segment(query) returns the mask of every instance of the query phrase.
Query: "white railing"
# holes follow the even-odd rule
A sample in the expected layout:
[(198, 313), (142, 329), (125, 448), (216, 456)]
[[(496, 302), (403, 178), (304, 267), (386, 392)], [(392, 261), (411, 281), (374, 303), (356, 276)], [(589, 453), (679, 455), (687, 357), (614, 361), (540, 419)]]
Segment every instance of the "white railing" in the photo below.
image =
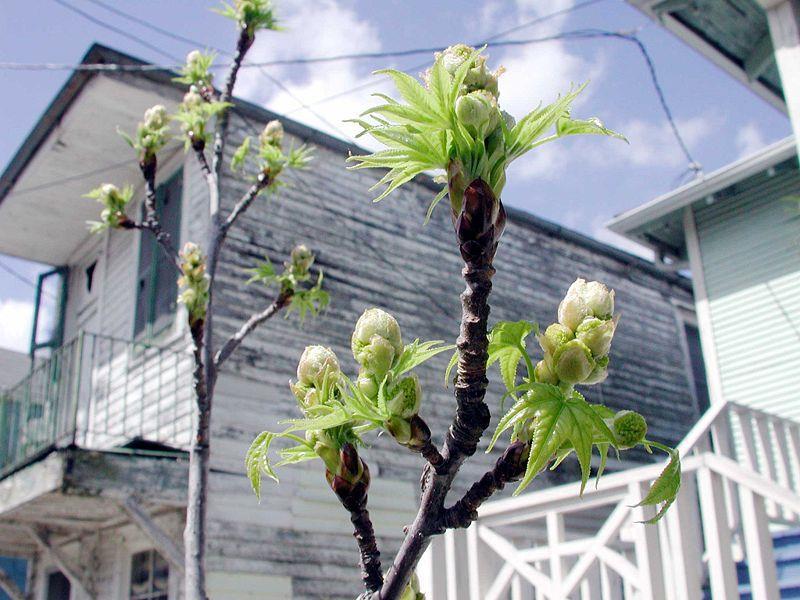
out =
[[(630, 600), (682, 600), (702, 598), (705, 588), (714, 599), (732, 599), (747, 591), (754, 600), (778, 600), (779, 594), (771, 536), (775, 530), (800, 523), (800, 424), (730, 402), (713, 406), (695, 425), (680, 445), (684, 479), (677, 500), (657, 526), (641, 524), (654, 515), (653, 508), (635, 507), (664, 464), (644, 466), (604, 476), (596, 490), (591, 484), (580, 498), (578, 484), (570, 484), (487, 503), (479, 511), (479, 519), (466, 531), (449, 531), (434, 542), (420, 564), (419, 573), (430, 600)], [(751, 583), (740, 588), (737, 581), (736, 563), (746, 561)]]

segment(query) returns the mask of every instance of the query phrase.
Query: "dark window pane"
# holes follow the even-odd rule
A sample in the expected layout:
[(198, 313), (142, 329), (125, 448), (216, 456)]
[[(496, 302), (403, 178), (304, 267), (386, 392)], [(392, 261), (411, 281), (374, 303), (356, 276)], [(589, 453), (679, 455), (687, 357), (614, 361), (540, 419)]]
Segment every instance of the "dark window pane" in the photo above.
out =
[(700, 412), (704, 413), (710, 406), (706, 375), (698, 327), (689, 323), (684, 323), (684, 326), (688, 349), (693, 384)]
[(70, 600), (71, 585), (67, 577), (60, 572), (54, 572), (49, 575), (47, 579), (47, 600)]

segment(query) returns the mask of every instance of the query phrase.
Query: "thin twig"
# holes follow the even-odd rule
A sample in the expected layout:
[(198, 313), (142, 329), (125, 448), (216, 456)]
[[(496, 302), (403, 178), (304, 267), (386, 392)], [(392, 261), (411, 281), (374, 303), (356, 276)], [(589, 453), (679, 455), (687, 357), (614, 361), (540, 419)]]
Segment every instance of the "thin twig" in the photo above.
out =
[(157, 157), (153, 155), (140, 161), (139, 166), (145, 182), (145, 198), (144, 202), (145, 214), (143, 221), (139, 223), (129, 220), (122, 223), (123, 228), (149, 230), (153, 234), (157, 242), (169, 260), (174, 263), (180, 268), (178, 253), (172, 244), (171, 236), (164, 231), (161, 225), (157, 211), (156, 186), (155, 181), (157, 169)]
[(354, 535), (359, 547), (362, 579), (368, 592), (377, 592), (383, 584), (383, 576), (381, 568), (380, 555), (374, 530), (366, 505), (366, 499), (364, 504), (350, 511), (351, 521), (354, 527)]
[(251, 316), (224, 344), (220, 350), (215, 354), (214, 359), (215, 366), (218, 370), (222, 364), (252, 331), (276, 314), (279, 310), (287, 305), (291, 299), (292, 294), (281, 292), (273, 302), (264, 310)]
[(220, 226), (220, 244), (223, 243), (229, 229), (244, 212), (248, 209), (250, 205), (266, 187), (270, 185), (272, 181), (268, 175), (262, 172), (258, 176), (257, 180), (248, 190), (236, 204), (227, 217)]

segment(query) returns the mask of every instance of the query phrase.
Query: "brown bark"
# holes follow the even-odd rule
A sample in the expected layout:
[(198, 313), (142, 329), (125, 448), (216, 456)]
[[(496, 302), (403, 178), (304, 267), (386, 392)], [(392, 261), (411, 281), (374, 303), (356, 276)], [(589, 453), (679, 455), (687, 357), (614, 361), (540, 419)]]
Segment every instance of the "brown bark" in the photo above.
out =
[(500, 201), (496, 199), (490, 187), (479, 178), (466, 187), (460, 215), (453, 215), (457, 239), (464, 264), (462, 274), (467, 287), (461, 295), (462, 311), (460, 334), (457, 343), (459, 354), (455, 392), (457, 404), (456, 414), (447, 436), (442, 454), (443, 462), (436, 470), (427, 465), (423, 477), (423, 488), (420, 507), (380, 591), (373, 596), (373, 600), (395, 600), (400, 597), (432, 536), (442, 531), (441, 521), (446, 496), (463, 461), (474, 453), (480, 439), (490, 420), (489, 410), (484, 401), (487, 384), (486, 365), (488, 354), (488, 323), (489, 309), (488, 298), (491, 291), (491, 279), (495, 271), (492, 265), (498, 241), (505, 224), (505, 212)]

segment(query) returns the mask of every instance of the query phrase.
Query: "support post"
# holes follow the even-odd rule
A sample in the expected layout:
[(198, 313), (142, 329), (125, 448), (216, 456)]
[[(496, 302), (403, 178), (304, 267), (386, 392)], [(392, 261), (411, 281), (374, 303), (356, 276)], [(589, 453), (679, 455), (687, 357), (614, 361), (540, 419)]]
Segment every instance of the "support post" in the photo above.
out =
[(48, 533), (44, 530), (34, 526), (30, 526), (25, 529), (42, 552), (69, 579), (71, 585), (75, 591), (90, 599), (95, 600), (95, 595), (89, 592), (90, 587), (79, 572), (67, 560), (60, 548), (53, 545), (50, 541)]
[(724, 497), (723, 482), (720, 476), (712, 471), (707, 467), (703, 466), (698, 472), (698, 491), (700, 502), (704, 536), (708, 558), (708, 565), (712, 598), (735, 598), (739, 596), (738, 585), (732, 553), (732, 545), (731, 532), (728, 526)]
[(177, 543), (160, 527), (144, 509), (136, 498), (129, 495), (118, 503), (130, 518), (152, 542), (154, 546), (174, 568), (181, 573), (185, 572), (183, 548)]
[[(634, 548), (639, 575), (639, 582), (637, 582), (643, 597), (655, 600), (666, 600), (666, 593), (660, 546), (657, 527), (637, 524), (634, 530)], [(654, 507), (637, 506), (633, 510), (633, 521), (643, 522), (652, 518), (655, 514)], [(630, 490), (631, 498), (638, 503), (646, 496), (648, 487), (646, 482), (630, 483)]]
[(794, 134), (796, 140), (800, 140), (800, 3), (796, 0), (758, 0), (766, 14), (776, 62), (780, 76), (785, 101)]

